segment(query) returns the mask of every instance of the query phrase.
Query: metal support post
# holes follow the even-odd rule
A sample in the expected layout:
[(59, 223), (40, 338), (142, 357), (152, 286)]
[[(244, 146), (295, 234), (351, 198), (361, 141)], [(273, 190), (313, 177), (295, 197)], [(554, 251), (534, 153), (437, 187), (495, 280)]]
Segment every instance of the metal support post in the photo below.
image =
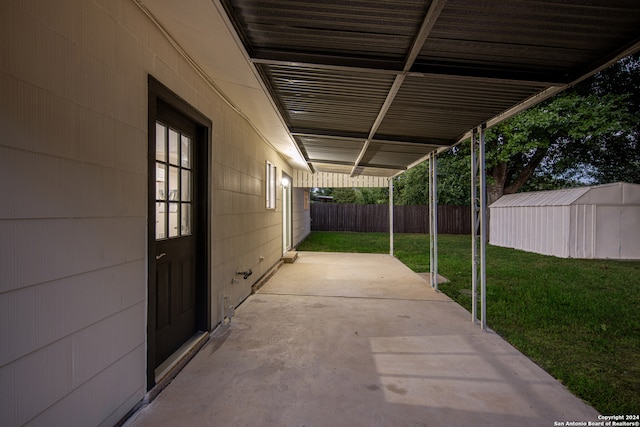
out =
[(485, 129), (486, 125), (483, 124), (480, 128), (479, 154), (480, 192), (480, 272), (481, 294), (481, 329), (486, 330), (486, 314), (486, 252), (487, 230), (487, 202), (486, 179), (485, 144)]
[(430, 280), (431, 286), (434, 290), (438, 291), (438, 256), (437, 239), (438, 235), (437, 224), (438, 224), (437, 217), (437, 164), (436, 153), (434, 152), (429, 155), (429, 189), (428, 193), (429, 205), (429, 224), (430, 246)]
[(389, 191), (389, 230), (390, 238), (389, 245), (390, 255), (394, 257), (394, 206), (393, 183), (393, 178), (388, 179)]
[(478, 167), (477, 157), (478, 141), (477, 129), (473, 129), (471, 143), (471, 162), (470, 166), (471, 170), (471, 193), (470, 197), (471, 203), (470, 207), (471, 211), (471, 226), (472, 248), (472, 309), (471, 311), (473, 324), (477, 322), (477, 294), (478, 268), (478, 244), (477, 240), (478, 234), (478, 204), (479, 200), (478, 195), (477, 181)]
[(472, 261), (472, 322), (476, 323), (478, 319), (477, 309), (478, 299), (478, 283), (480, 287), (480, 320), (482, 330), (486, 329), (486, 213), (487, 209), (486, 188), (485, 145), (485, 125), (472, 130), (471, 151), (471, 181)]

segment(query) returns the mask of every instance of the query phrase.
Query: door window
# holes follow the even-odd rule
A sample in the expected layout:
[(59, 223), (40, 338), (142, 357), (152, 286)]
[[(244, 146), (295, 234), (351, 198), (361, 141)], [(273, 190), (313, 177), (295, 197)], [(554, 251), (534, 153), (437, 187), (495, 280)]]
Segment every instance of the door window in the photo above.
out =
[(156, 126), (156, 193), (155, 197), (156, 203), (156, 240), (192, 235), (192, 195), (193, 191), (192, 148), (192, 141), (191, 137), (157, 121)]

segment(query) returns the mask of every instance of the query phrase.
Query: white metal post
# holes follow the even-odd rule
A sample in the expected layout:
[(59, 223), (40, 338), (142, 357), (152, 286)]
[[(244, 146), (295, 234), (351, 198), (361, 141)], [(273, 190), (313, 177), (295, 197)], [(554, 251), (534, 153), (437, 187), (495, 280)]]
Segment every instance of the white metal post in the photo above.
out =
[(480, 271), (481, 293), (481, 329), (485, 330), (487, 321), (486, 316), (486, 254), (487, 220), (487, 204), (485, 154), (485, 125), (480, 126), (479, 163), (480, 185)]
[(437, 161), (436, 154), (434, 151), (429, 157), (429, 202), (430, 224), (430, 272), (431, 286), (434, 290), (438, 291), (438, 236), (437, 223), (438, 225), (437, 214)]
[(472, 322), (477, 322), (477, 303), (478, 281), (480, 285), (480, 306), (481, 313), (480, 318), (482, 330), (486, 329), (486, 240), (487, 210), (485, 144), (485, 132), (486, 124), (472, 131), (471, 152), (471, 190), (472, 230)]
[(471, 203), (470, 207), (471, 211), (471, 226), (472, 248), (472, 323), (477, 323), (477, 300), (478, 258), (478, 247), (477, 243), (478, 227), (478, 200), (477, 176), (478, 172), (477, 151), (478, 146), (477, 129), (473, 129), (471, 143)]
[(394, 257), (394, 207), (393, 184), (393, 178), (388, 179), (389, 191), (389, 225), (390, 243), (389, 241), (390, 249), (390, 255)]

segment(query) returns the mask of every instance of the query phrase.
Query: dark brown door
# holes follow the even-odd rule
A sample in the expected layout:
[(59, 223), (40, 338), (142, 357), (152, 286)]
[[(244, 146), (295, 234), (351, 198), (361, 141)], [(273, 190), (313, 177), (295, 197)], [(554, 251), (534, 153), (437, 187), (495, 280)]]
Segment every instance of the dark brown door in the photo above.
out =
[(156, 122), (156, 141), (155, 174), (156, 179), (155, 212), (156, 308), (156, 364), (160, 363), (168, 357), (196, 332), (196, 240), (193, 234), (193, 221), (194, 203), (199, 199), (194, 192), (194, 157), (193, 149), (195, 130), (183, 125), (179, 127), (165, 118)]
[(209, 219), (209, 148), (211, 140), (211, 122), (205, 117), (153, 78), (149, 77), (149, 158), (148, 287), (147, 365), (147, 383), (149, 391), (155, 384), (155, 369), (199, 331), (209, 331), (211, 325), (210, 316)]

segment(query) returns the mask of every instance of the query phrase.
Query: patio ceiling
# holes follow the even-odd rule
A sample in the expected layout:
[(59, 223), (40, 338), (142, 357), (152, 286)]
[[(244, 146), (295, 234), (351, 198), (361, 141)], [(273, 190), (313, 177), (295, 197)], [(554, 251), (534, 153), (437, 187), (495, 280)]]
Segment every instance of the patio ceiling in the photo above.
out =
[[(362, 175), (393, 176), (423, 160), (434, 150), (445, 149), (467, 138), (470, 130), (484, 123), (490, 126), (562, 90), (640, 48), (640, 2), (636, 0), (355, 0), (213, 0), (213, 5), (232, 29), (235, 44), (239, 45), (298, 151), (312, 170)], [(170, 1), (149, 0), (144, 2), (151, 10), (161, 4), (170, 9)], [(172, 33), (180, 42), (182, 30), (174, 25)], [(195, 55), (206, 61), (206, 53), (194, 48)], [(174, 6), (173, 14), (186, 13)], [(162, 23), (171, 27), (171, 18)]]
[(538, 0), (401, 0), (397, 1), (289, 0), (221, 0), (251, 60), (255, 65), (302, 153), (315, 170), (330, 169), (352, 174), (394, 175), (421, 160), (434, 149), (454, 145), (471, 129), (548, 89), (564, 87), (637, 46), (640, 35), (640, 5), (637, 0), (558, 1)]

